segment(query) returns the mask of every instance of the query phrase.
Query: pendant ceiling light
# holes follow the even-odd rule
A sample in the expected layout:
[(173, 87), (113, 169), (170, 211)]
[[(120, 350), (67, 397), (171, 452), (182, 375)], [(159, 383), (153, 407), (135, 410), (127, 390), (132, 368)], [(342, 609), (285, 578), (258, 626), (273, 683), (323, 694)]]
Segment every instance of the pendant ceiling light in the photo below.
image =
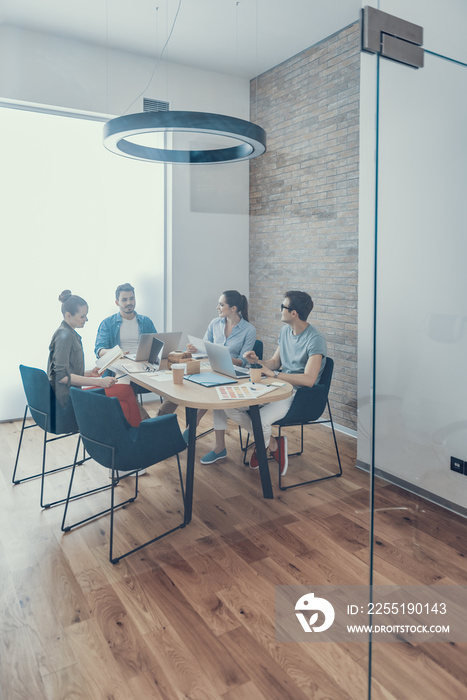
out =
[[(107, 149), (117, 154), (136, 159), (165, 163), (188, 163), (192, 164), (225, 163), (253, 158), (266, 152), (266, 133), (260, 126), (238, 118), (211, 113), (179, 111), (165, 111), (163, 112), (144, 112), (118, 117), (107, 122), (104, 126), (104, 144)], [(209, 135), (213, 137), (230, 138), (237, 141), (239, 145), (202, 150), (179, 150), (148, 147), (131, 141), (130, 137), (138, 135), (159, 132), (184, 132)]]
[[(149, 111), (121, 116), (110, 120), (104, 126), (104, 146), (111, 152), (130, 158), (161, 163), (182, 164), (200, 164), (238, 162), (256, 157), (264, 153), (266, 149), (266, 132), (259, 126), (251, 122), (231, 116), (202, 112), (170, 111)], [(180, 150), (169, 148), (156, 148), (143, 145), (130, 138), (151, 134), (185, 132), (189, 134), (209, 135), (215, 144), (217, 138), (220, 144), (218, 148), (191, 150)], [(161, 59), (175, 26), (181, 4), (180, 0), (169, 36), (156, 63), (156, 67)], [(232, 145), (226, 146), (225, 139), (232, 139)]]

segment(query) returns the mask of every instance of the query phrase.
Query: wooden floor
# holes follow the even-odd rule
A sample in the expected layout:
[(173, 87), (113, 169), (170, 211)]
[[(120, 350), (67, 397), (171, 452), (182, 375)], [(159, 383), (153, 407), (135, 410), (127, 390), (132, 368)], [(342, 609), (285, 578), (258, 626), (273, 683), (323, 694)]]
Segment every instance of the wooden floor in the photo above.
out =
[[(0, 697), (4, 700), (76, 699), (303, 700), (362, 700), (368, 696), (368, 648), (366, 644), (277, 643), (274, 636), (274, 593), (276, 585), (367, 584), (369, 575), (369, 501), (368, 476), (355, 468), (356, 441), (338, 433), (344, 477), (281, 493), (277, 491), (277, 471), (272, 467), (275, 500), (262, 500), (258, 473), (242, 466), (236, 429), (232, 426), (228, 438), (228, 459), (211, 466), (196, 468), (193, 520), (190, 525), (113, 566), (108, 561), (108, 518), (102, 518), (64, 535), (60, 532), (62, 506), (40, 510), (38, 480), (12, 486), (11, 477), (21, 422), (0, 424)], [(467, 521), (381, 481), (376, 490), (375, 541), (375, 583), (466, 583)], [(447, 700), (467, 697), (466, 645), (436, 643), (417, 645), (402, 643), (373, 644), (372, 699)], [(180, 520), (181, 506), (174, 459), (151, 468), (140, 480), (140, 497), (129, 508), (119, 511), (117, 546), (127, 546)], [(306, 429), (306, 454), (290, 461), (290, 478), (299, 477), (306, 466), (321, 475), (334, 468), (335, 456), (329, 429), (321, 426)], [(21, 466), (30, 471), (40, 459), (42, 431), (27, 430)], [(82, 484), (108, 483), (107, 471), (90, 461), (79, 471)], [(59, 465), (71, 460), (75, 437), (51, 445), (51, 464)], [(69, 470), (46, 478), (47, 499), (61, 497), (68, 482)], [(109, 493), (73, 502), (72, 517), (92, 512)], [(198, 457), (212, 447), (212, 434), (197, 441)], [(158, 404), (147, 404), (151, 414)]]

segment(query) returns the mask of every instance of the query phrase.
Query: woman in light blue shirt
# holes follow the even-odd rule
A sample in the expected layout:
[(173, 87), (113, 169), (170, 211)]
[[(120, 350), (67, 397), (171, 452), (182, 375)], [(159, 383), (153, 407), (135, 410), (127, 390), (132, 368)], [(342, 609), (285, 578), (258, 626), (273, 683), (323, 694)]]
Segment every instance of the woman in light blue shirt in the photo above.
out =
[[(244, 353), (253, 349), (256, 339), (256, 330), (248, 320), (248, 303), (246, 297), (235, 290), (226, 290), (221, 295), (217, 304), (218, 317), (211, 321), (203, 339), (208, 341), (228, 347), (234, 364), (238, 366), (244, 366), (248, 363), (243, 357)], [(227, 426), (227, 419), (224, 411), (213, 411), (215, 438), (215, 448), (201, 458), (201, 464), (211, 464), (227, 456), (225, 445), (225, 430)], [(197, 350), (193, 345), (188, 345), (187, 350), (193, 353)], [(198, 410), (198, 423), (204, 414), (204, 410)]]
[(205, 334), (204, 340), (228, 347), (234, 364), (240, 366), (245, 366), (247, 361), (243, 359), (244, 350), (246, 351), (253, 348), (256, 338), (256, 330), (248, 321), (248, 303), (246, 297), (235, 290), (228, 290), (220, 296), (217, 307), (218, 317), (211, 321)]

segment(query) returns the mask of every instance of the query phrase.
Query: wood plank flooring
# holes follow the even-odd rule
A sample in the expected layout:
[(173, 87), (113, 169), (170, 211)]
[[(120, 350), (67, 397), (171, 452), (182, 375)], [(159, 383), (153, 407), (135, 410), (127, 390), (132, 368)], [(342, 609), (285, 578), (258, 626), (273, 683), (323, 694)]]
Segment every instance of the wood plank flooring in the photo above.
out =
[[(259, 474), (242, 465), (237, 430), (232, 424), (227, 439), (228, 459), (208, 467), (196, 466), (193, 523), (113, 566), (108, 561), (109, 520), (106, 516), (64, 535), (60, 530), (63, 506), (40, 510), (38, 480), (14, 486), (11, 481), (21, 422), (0, 424), (0, 697), (4, 700), (134, 700), (306, 700), (362, 700), (368, 695), (368, 649), (366, 644), (284, 644), (275, 640), (274, 619), (275, 585), (368, 584), (369, 549), (369, 476), (355, 468), (356, 440), (338, 432), (344, 477), (281, 493), (277, 488), (277, 471), (271, 463), (275, 499), (268, 502), (261, 497)], [(375, 536), (375, 584), (467, 584), (467, 521), (384, 482), (378, 480), (376, 491)], [(372, 697), (378, 700), (459, 699), (467, 696), (466, 644), (435, 644), (413, 645), (400, 642), (373, 645)], [(116, 547), (129, 547), (180, 521), (181, 507), (175, 459), (149, 469), (140, 480), (140, 494), (136, 502), (118, 513)], [(305, 454), (291, 459), (288, 478), (299, 480), (311, 467), (318, 476), (335, 469), (335, 457), (330, 430), (322, 426), (305, 429)], [(34, 428), (26, 432), (20, 467), (24, 473), (39, 468), (43, 432)], [(107, 506), (108, 494), (104, 493), (71, 503), (71, 518), (77, 519)], [(72, 461), (75, 437), (53, 443), (49, 448), (50, 466)], [(107, 472), (91, 461), (82, 466), (78, 477), (83, 487), (108, 483)], [(46, 477), (47, 499), (65, 495), (70, 471)], [(197, 441), (198, 458), (211, 448), (212, 434)], [(298, 429), (289, 430), (289, 441), (298, 440)], [(151, 415), (159, 404), (146, 404)], [(210, 426), (207, 415), (200, 427)], [(117, 487), (123, 495), (128, 485)]]

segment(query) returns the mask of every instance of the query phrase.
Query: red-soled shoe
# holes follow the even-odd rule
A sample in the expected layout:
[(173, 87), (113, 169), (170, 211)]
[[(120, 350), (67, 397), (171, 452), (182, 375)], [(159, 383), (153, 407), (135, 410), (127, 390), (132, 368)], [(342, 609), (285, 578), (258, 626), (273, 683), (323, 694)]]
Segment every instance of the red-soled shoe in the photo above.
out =
[(256, 451), (255, 449), (251, 455), (249, 463), (250, 468), (255, 470), (259, 468), (259, 462)]

